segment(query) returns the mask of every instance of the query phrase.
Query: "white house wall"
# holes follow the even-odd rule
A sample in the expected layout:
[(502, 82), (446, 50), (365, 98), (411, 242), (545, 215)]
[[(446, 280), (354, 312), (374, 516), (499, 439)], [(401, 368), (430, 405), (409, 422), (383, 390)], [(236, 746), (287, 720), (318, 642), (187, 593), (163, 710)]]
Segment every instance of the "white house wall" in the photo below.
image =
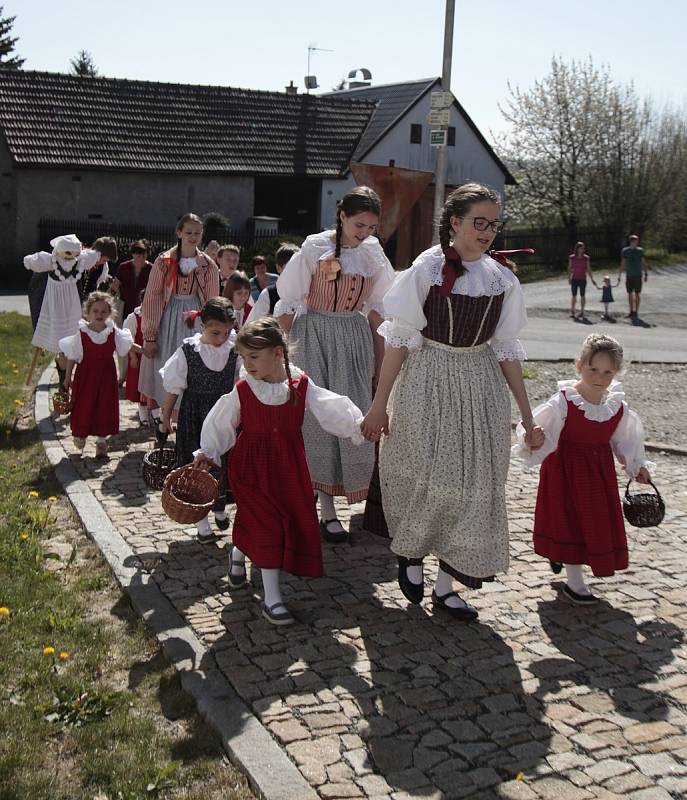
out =
[(352, 188), (356, 185), (354, 177), (350, 174), (344, 179), (322, 179), (320, 218), (322, 229), (329, 229), (334, 227), (337, 202)]

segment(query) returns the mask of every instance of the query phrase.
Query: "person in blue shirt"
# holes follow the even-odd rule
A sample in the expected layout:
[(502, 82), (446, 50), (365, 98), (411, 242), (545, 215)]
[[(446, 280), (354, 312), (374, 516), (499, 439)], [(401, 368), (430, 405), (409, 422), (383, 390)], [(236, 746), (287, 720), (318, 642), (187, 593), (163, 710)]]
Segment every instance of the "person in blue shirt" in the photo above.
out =
[(275, 284), (279, 276), (275, 273), (269, 273), (267, 259), (263, 256), (258, 255), (253, 257), (251, 264), (251, 268), (255, 275), (250, 279), (251, 287), (251, 297), (253, 304), (257, 300), (262, 290)]

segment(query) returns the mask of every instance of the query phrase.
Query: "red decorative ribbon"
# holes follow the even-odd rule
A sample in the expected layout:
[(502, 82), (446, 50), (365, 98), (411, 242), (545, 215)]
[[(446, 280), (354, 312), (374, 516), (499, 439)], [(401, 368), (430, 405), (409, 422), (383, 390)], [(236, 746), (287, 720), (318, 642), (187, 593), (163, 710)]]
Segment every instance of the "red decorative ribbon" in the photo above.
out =
[(194, 323), (201, 312), (199, 310), (191, 310), (182, 312), (184, 318)]
[[(454, 248), (449, 246), (441, 249), (445, 257), (445, 262), (443, 270), (443, 279), (440, 291), (441, 297), (448, 297), (450, 294), (456, 279), (462, 272), (462, 261), (460, 256)], [(524, 254), (534, 254), (535, 250), (531, 248), (520, 248), (522, 249), (500, 250), (492, 250), (485, 253), (503, 266), (510, 268), (507, 257), (509, 255), (521, 253)]]

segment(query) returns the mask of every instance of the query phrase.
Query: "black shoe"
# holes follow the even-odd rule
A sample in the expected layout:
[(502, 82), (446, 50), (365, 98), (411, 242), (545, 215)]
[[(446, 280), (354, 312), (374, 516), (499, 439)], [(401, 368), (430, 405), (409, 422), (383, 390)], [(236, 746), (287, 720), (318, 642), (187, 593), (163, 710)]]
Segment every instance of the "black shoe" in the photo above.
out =
[(560, 574), (563, 566), (562, 562), (550, 560), (549, 562), (551, 570), (554, 574)]
[(577, 605), (585, 606), (594, 605), (599, 603), (599, 598), (591, 594), (579, 594), (575, 592), (566, 584), (562, 590), (562, 594), (566, 596), (571, 602)]
[(161, 430), (161, 423), (154, 421), (155, 431), (156, 444), (162, 444), (164, 439), (166, 435), (165, 432)]
[[(233, 561), (233, 549), (232, 547), (230, 558), (230, 564), (228, 578), (229, 585), (233, 588), (238, 588), (244, 585), (247, 581), (247, 574), (245, 562)], [(241, 565), (242, 569), (239, 574), (232, 574), (233, 566), (238, 566)]]
[(344, 542), (348, 539), (348, 535), (346, 531), (329, 531), (328, 526), (333, 523), (341, 524), (337, 518), (333, 518), (329, 520), (320, 520), (320, 531), (323, 538), (330, 543), (340, 543)]
[(230, 523), (229, 515), (222, 519), (215, 516), (215, 523), (218, 529), (222, 531), (226, 531), (229, 527)]
[(212, 533), (205, 535), (196, 534), (196, 541), (201, 544), (212, 544), (220, 541), (220, 537), (216, 533), (212, 532)]
[(407, 569), (409, 565), (407, 558), (398, 556), (398, 580), (399, 586), (403, 594), (408, 601), (415, 604), (421, 603), (424, 596), (424, 582), (418, 584), (409, 580), (407, 573)]
[(457, 597), (462, 600), (457, 592), (451, 591), (439, 597), (433, 589), (432, 595), (433, 607), (441, 609), (447, 612), (452, 616), (462, 621), (470, 622), (474, 621), (478, 618), (478, 614), (477, 610), (467, 605), (460, 607), (453, 607), (446, 604), (446, 600), (452, 597)]

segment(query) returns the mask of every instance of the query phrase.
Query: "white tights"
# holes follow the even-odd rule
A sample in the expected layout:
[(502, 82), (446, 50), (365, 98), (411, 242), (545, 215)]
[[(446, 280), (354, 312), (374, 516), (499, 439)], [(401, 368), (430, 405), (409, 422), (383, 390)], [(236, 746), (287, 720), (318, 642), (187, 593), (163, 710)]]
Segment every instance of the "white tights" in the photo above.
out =
[[(276, 612), (280, 611), (279, 606), (286, 608), (283, 601), (280, 590), (280, 569), (266, 569), (262, 568), (261, 573), (264, 591), (264, 603), (269, 609), (277, 604)], [(245, 554), (235, 546), (232, 547), (232, 574), (237, 575), (242, 574), (245, 563)]]

